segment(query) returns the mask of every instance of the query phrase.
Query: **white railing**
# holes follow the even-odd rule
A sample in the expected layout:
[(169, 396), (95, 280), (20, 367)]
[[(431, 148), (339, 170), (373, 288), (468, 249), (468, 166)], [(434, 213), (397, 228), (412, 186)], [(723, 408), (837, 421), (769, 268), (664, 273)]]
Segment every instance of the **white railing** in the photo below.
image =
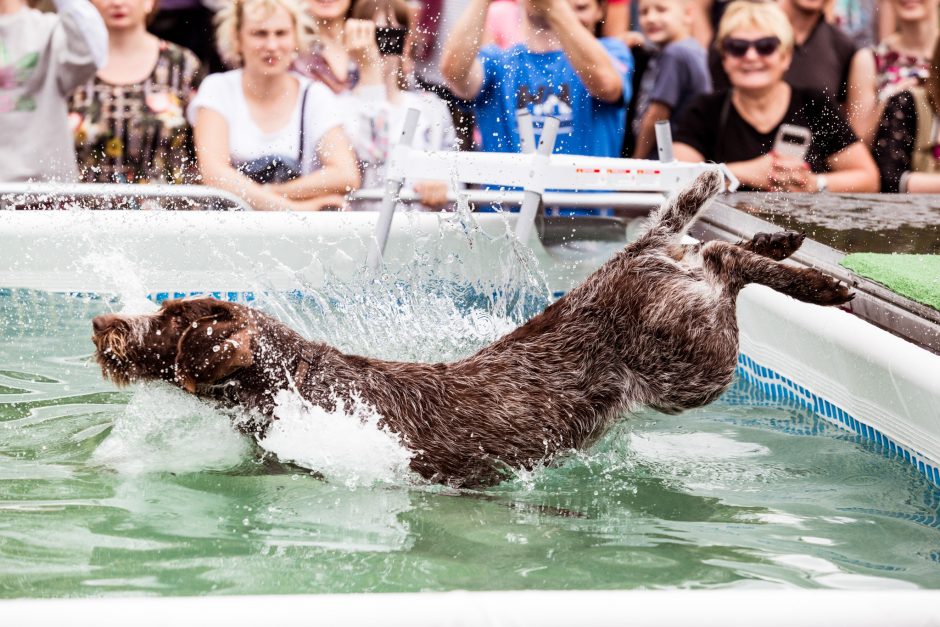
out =
[(189, 209), (251, 210), (249, 206), (235, 194), (209, 186), (197, 185), (78, 183), (69, 184), (57, 183), (31, 183), (9, 182), (0, 184), (0, 209), (21, 208), (59, 208), (75, 202), (91, 209), (134, 209), (146, 206), (148, 201), (163, 201), (178, 202), (178, 208)]
[[(400, 141), (392, 150), (388, 161), (380, 214), (368, 257), (368, 266), (374, 269), (380, 265), (395, 208), (402, 197), (402, 188), (406, 180), (442, 180), (457, 184), (482, 185), (522, 190), (521, 209), (516, 226), (516, 235), (523, 243), (528, 241), (539, 204), (545, 203), (548, 189), (566, 190), (570, 193), (580, 193), (585, 199), (576, 206), (604, 206), (596, 192), (628, 197), (639, 193), (664, 195), (683, 187), (704, 171), (717, 170), (727, 178), (729, 191), (735, 191), (739, 182), (724, 164), (688, 163), (551, 154), (559, 121), (547, 118), (537, 150), (531, 151), (530, 116), (520, 116), (520, 135), (523, 139), (524, 153), (494, 153), (414, 150), (411, 145), (418, 118), (417, 110), (409, 110)], [(667, 159), (671, 153), (670, 145), (662, 154)], [(647, 204), (651, 197), (647, 196), (638, 201)]]

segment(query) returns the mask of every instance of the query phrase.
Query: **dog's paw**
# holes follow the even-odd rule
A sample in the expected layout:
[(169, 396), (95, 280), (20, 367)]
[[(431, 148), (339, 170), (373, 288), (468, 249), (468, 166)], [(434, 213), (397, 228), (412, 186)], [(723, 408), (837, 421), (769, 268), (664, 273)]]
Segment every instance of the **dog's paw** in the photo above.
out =
[(799, 249), (805, 239), (805, 233), (793, 231), (781, 231), (773, 233), (757, 233), (750, 241), (746, 243), (745, 247), (756, 253), (774, 260), (779, 261), (787, 258)]
[(813, 270), (814, 277), (813, 302), (823, 306), (833, 306), (845, 304), (855, 298), (855, 293), (846, 285), (836, 279), (817, 271)]

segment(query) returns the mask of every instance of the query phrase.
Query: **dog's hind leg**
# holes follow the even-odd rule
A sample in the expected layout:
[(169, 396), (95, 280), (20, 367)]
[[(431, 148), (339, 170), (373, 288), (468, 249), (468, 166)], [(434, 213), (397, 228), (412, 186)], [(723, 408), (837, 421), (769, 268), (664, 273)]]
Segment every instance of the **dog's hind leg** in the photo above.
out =
[(700, 175), (689, 185), (671, 197), (655, 212), (651, 216), (648, 234), (654, 237), (658, 236), (671, 238), (676, 235), (683, 234), (695, 217), (708, 201), (715, 197), (723, 188), (724, 182), (723, 175), (717, 171), (707, 171)]
[(794, 267), (776, 261), (728, 242), (712, 241), (702, 247), (702, 260), (704, 268), (729, 287), (733, 296), (748, 283), (756, 283), (764, 285), (784, 294), (805, 302), (822, 305), (836, 305), (844, 303), (852, 299), (854, 295), (848, 288), (837, 280), (815, 269)]
[(787, 258), (799, 249), (805, 238), (805, 233), (793, 231), (782, 231), (773, 233), (757, 233), (749, 240), (740, 241), (736, 245), (741, 248), (778, 261)]

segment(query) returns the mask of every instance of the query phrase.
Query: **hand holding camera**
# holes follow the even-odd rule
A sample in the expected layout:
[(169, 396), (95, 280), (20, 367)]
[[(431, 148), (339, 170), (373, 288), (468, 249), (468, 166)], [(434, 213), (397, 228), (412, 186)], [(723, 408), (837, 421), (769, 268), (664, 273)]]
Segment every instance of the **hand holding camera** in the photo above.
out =
[(344, 27), (344, 44), (350, 56), (359, 67), (361, 71), (365, 71), (369, 68), (373, 68), (378, 66), (380, 54), (377, 43), (377, 30), (375, 22), (370, 20), (354, 19), (348, 19)]

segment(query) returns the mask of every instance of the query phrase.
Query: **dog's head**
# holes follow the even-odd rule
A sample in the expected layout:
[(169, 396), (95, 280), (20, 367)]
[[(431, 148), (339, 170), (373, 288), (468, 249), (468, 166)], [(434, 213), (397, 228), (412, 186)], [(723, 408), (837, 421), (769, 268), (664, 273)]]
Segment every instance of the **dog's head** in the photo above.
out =
[(197, 385), (215, 383), (229, 376), (239, 369), (252, 364), (251, 332), (253, 321), (248, 309), (242, 306), (209, 298), (166, 301), (155, 314), (132, 316), (106, 314), (94, 317), (92, 338), (97, 350), (95, 356), (104, 376), (121, 386), (135, 381), (162, 380), (171, 382), (190, 392), (195, 392)]

